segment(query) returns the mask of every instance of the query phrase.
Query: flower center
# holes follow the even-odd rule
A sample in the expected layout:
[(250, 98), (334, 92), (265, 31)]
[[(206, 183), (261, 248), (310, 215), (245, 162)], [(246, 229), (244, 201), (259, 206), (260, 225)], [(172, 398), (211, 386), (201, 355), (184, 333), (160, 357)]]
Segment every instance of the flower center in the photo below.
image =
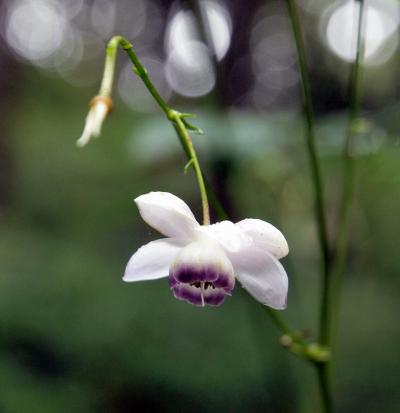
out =
[(169, 281), (170, 287), (175, 297), (195, 305), (204, 307), (205, 305), (218, 306), (224, 301), (226, 295), (230, 295), (234, 287), (235, 281), (232, 265), (229, 260), (219, 246), (212, 242), (197, 241), (188, 245), (181, 250), (176, 257), (170, 268), (169, 277)]
[(201, 304), (203, 308), (205, 305), (205, 296), (204, 292), (209, 288), (215, 289), (216, 288), (212, 282), (207, 281), (205, 282), (201, 281), (198, 281), (194, 282), (189, 284), (189, 285), (194, 287), (200, 289)]
[(190, 283), (190, 285), (196, 287), (196, 288), (200, 288), (206, 290), (209, 288), (213, 288), (214, 289), (216, 288), (212, 282), (207, 282), (209, 281), (204, 282), (198, 281), (196, 282)]

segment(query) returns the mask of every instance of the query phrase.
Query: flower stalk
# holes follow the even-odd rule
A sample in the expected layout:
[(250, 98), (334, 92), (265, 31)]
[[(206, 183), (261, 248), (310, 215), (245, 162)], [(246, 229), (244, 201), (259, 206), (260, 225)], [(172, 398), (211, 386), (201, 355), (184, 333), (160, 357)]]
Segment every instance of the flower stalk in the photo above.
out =
[(121, 36), (114, 36), (111, 40), (107, 49), (112, 48), (116, 52), (118, 45), (125, 51), (134, 65), (134, 71), (141, 79), (150, 93), (173, 125), (188, 159), (188, 166), (192, 166), (195, 172), (196, 177), (200, 193), (202, 203), (203, 219), (203, 224), (206, 225), (210, 224), (210, 218), (208, 198), (203, 176), (198, 160), (188, 129), (201, 134), (202, 130), (187, 122), (186, 118), (195, 116), (192, 114), (185, 114), (170, 108), (158, 92), (148, 75), (147, 69), (142, 64), (134, 51), (131, 43)]
[[(117, 52), (119, 47), (123, 49), (127, 54), (134, 66), (133, 70), (141, 79), (148, 90), (174, 127), (188, 159), (187, 167), (191, 166), (194, 169), (201, 197), (203, 214), (203, 224), (207, 225), (210, 224), (209, 202), (208, 203), (207, 189), (194, 147), (190, 136), (188, 130), (201, 134), (202, 130), (188, 122), (187, 118), (196, 116), (192, 114), (182, 113), (171, 108), (160, 95), (148, 75), (147, 69), (143, 66), (133, 49), (132, 45), (128, 40), (121, 36), (114, 36), (107, 44), (105, 65), (101, 84), (99, 94), (95, 99), (108, 99), (111, 103), (111, 97), (115, 72)], [(78, 141), (78, 145), (82, 146), (82, 138)], [(89, 139), (85, 139), (83, 145), (87, 143)], [(105, 115), (101, 121), (104, 122)], [(99, 129), (97, 135), (101, 132)]]
[(174, 123), (174, 126), (182, 145), (187, 153), (189, 159), (188, 166), (192, 166), (195, 172), (198, 184), (201, 197), (202, 204), (203, 218), (203, 225), (210, 225), (210, 217), (209, 206), (206, 187), (202, 171), (201, 170), (197, 155), (195, 150), (190, 136), (184, 123), (183, 118), (184, 114), (182, 114), (173, 110), (170, 110), (168, 118)]

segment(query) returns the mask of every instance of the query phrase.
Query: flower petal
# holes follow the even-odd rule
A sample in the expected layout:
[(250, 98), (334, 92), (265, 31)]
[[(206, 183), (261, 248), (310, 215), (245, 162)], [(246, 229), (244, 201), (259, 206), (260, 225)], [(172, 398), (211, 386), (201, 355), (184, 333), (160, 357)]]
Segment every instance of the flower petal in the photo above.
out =
[(92, 132), (93, 136), (97, 138), (100, 136), (103, 123), (109, 111), (109, 107), (106, 103), (102, 101), (98, 101), (93, 108), (94, 114), (93, 126), (93, 130)]
[(198, 227), (195, 232), (198, 237), (201, 238), (203, 237), (210, 238), (218, 242), (225, 250), (228, 254), (237, 252), (245, 248), (249, 247), (252, 243), (251, 237), (246, 234), (241, 228), (229, 221), (223, 221), (218, 223), (210, 225), (206, 225)]
[(76, 144), (78, 147), (82, 147), (86, 145), (89, 142), (92, 135), (93, 125), (94, 119), (94, 115), (93, 111), (89, 111), (89, 112), (86, 118), (85, 123), (84, 129), (81, 136), (77, 141)]
[(235, 275), (244, 288), (258, 301), (275, 309), (285, 309), (287, 304), (288, 280), (286, 272), (280, 262), (268, 252), (255, 246), (254, 246), (235, 254), (231, 254), (230, 258), (234, 267)]
[(249, 236), (252, 238), (254, 245), (271, 253), (275, 258), (280, 259), (287, 255), (289, 251), (289, 248), (286, 240), (282, 233), (275, 227), (267, 222), (259, 219), (245, 219), (235, 224), (239, 227)]
[(171, 193), (163, 192), (152, 192), (138, 197), (134, 200), (139, 208), (139, 211), (144, 221), (161, 233), (172, 238), (181, 238), (190, 239), (195, 228), (199, 225), (190, 209), (185, 202)]
[(166, 238), (150, 242), (137, 250), (130, 259), (127, 265), (123, 279), (124, 281), (129, 282), (137, 281), (152, 280), (168, 276), (169, 272), (169, 267), (175, 256), (183, 246), (181, 242), (177, 240)]

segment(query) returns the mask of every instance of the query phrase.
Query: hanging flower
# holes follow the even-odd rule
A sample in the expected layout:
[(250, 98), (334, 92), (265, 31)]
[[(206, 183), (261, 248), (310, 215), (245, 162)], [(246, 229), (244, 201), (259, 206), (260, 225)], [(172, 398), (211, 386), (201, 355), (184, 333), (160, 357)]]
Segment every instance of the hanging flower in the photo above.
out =
[(288, 282), (287, 274), (278, 260), (288, 255), (288, 245), (282, 233), (269, 223), (258, 219), (245, 219), (235, 224), (229, 221), (224, 221), (210, 225), (200, 225), (185, 202), (172, 194), (164, 192), (151, 192), (134, 199), (145, 222), (167, 237), (148, 243), (137, 250), (128, 263), (123, 280), (128, 282), (157, 279), (168, 276), (171, 290), (176, 298), (198, 306), (216, 306), (221, 305), (227, 295), (231, 295), (236, 279), (257, 301), (276, 309), (286, 309)]
[(105, 119), (112, 109), (112, 101), (110, 97), (106, 96), (99, 95), (94, 97), (90, 103), (90, 109), (88, 114), (86, 118), (84, 130), (81, 136), (78, 140), (76, 144), (80, 147), (84, 146), (89, 142), (92, 137), (96, 138), (100, 136), (102, 125)]

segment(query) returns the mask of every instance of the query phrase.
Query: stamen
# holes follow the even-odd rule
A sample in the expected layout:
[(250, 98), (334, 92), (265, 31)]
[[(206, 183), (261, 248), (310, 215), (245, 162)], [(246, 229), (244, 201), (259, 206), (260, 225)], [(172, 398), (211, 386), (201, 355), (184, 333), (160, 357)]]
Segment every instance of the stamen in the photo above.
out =
[(208, 281), (207, 280), (204, 284), (204, 288), (206, 291), (209, 287), (215, 289), (215, 287), (213, 283)]

